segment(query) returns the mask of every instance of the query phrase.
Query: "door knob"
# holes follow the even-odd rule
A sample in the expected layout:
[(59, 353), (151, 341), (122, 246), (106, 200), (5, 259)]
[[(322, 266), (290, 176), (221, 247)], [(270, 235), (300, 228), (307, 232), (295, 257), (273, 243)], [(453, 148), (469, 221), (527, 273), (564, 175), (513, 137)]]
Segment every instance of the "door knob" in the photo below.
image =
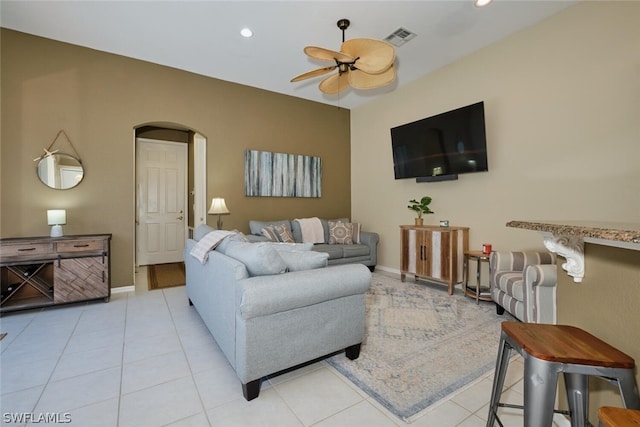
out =
[(183, 216), (182, 215), (178, 217), (177, 216), (177, 220), (183, 220)]

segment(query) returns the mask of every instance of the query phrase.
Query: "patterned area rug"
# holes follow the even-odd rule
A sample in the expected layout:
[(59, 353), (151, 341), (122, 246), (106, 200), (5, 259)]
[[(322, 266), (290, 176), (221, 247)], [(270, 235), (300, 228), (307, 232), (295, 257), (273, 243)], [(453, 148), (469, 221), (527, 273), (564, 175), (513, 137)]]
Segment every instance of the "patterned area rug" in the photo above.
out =
[(380, 274), (374, 273), (371, 287), (367, 294), (366, 335), (359, 358), (353, 362), (340, 354), (327, 359), (328, 363), (401, 419), (409, 422), (415, 415), (491, 370), (495, 365), (502, 321), (513, 320), (509, 315), (497, 316), (494, 303), (484, 302), (478, 305), (470, 298), (463, 296), (459, 290), (452, 296), (448, 295), (444, 286), (416, 283), (409, 280), (405, 282)]

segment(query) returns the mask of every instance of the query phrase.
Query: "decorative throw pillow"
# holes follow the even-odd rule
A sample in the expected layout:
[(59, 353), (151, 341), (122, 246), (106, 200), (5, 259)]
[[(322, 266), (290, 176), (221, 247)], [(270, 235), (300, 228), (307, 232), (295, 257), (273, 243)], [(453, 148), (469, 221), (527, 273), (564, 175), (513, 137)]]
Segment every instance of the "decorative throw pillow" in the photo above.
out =
[(354, 244), (360, 244), (360, 237), (361, 225), (358, 223), (352, 223), (352, 240)]
[(329, 231), (329, 244), (353, 244), (353, 227), (351, 223), (338, 222), (328, 221)]
[(277, 235), (280, 242), (287, 243), (295, 243), (293, 236), (286, 225), (282, 224), (278, 225), (273, 225), (273, 229)]
[(274, 226), (267, 226), (261, 230), (262, 235), (266, 237), (272, 241), (277, 242), (279, 241), (278, 235), (276, 231), (275, 230)]

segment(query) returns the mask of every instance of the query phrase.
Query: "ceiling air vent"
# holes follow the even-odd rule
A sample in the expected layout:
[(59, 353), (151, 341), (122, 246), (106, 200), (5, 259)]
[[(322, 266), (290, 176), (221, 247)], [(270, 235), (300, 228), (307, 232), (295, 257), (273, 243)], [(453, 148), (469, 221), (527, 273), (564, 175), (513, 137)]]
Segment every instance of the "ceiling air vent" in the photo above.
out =
[(416, 34), (404, 28), (400, 27), (391, 34), (387, 36), (384, 40), (392, 44), (397, 47), (401, 46), (415, 37), (416, 37)]

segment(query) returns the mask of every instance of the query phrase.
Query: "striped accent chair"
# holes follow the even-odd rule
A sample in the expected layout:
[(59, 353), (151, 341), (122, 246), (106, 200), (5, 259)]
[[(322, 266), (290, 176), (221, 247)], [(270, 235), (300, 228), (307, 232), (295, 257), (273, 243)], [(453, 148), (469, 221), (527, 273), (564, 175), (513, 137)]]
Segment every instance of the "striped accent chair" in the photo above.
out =
[(531, 251), (523, 252), (495, 252), (490, 253), (490, 294), (496, 305), (497, 314), (502, 315), (506, 309), (512, 315), (523, 322), (556, 324), (556, 286), (557, 282), (556, 261), (556, 255), (552, 253)]

